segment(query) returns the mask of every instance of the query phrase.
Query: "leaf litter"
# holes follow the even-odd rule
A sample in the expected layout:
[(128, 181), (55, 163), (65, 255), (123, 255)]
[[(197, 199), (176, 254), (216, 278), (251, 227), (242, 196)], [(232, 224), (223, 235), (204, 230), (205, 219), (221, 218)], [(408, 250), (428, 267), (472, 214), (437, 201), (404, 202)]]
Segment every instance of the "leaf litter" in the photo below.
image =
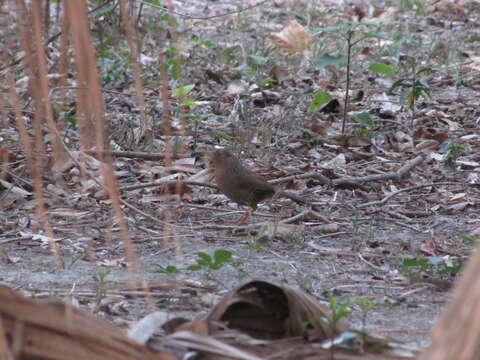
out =
[[(423, 99), (415, 113), (415, 132), (409, 131), (410, 114), (405, 107), (399, 108), (397, 97), (387, 92), (389, 85), (358, 71), (351, 87), (369, 94), (351, 105), (348, 112), (366, 111), (379, 115), (374, 124), (353, 122), (343, 135), (339, 129), (339, 113), (343, 112), (344, 71), (331, 65), (309, 74), (301, 73), (305, 59), (289, 59), (301, 55), (312, 42), (307, 27), (289, 21), (288, 11), (296, 11), (296, 3), (270, 8), (262, 6), (238, 20), (245, 33), (260, 31), (266, 39), (273, 36), (273, 44), (264, 46), (275, 55), (273, 79), (283, 87), (259, 89), (254, 79), (235, 80), (235, 68), (249, 64), (235, 46), (246, 41), (255, 50), (254, 39), (242, 40), (239, 32), (223, 38), (215, 51), (226, 51), (224, 68), (212, 61), (197, 69), (185, 68), (185, 76), (198, 80), (193, 92), (216, 116), (202, 119), (198, 134), (189, 134), (181, 140), (190, 145), (195, 136), (199, 148), (236, 144), (243, 152), (244, 162), (286, 188), (297, 190), (321, 208), (320, 217), (294, 217), (304, 210), (282, 201), (261, 208), (250, 226), (240, 231), (227, 225), (241, 210), (207, 187), (188, 185), (203, 168), (181, 161), (170, 167), (139, 154), (128, 158), (129, 144), (138, 143), (139, 135), (128, 131), (125, 120), (136, 107), (128, 86), (119, 80), (115, 86), (126, 93), (105, 93), (107, 111), (116, 130), (111, 137), (119, 151), (113, 165), (122, 174), (121, 186), (160, 181), (168, 184), (133, 190), (125, 189), (122, 196), (158, 221), (154, 222), (131, 209), (126, 213), (151, 292), (121, 289), (130, 279), (115, 219), (111, 216), (107, 201), (97, 183), (85, 180), (70, 159), (56, 165), (66, 184), (45, 194), (56, 235), (67, 268), (59, 272), (31, 211), (34, 206), (31, 181), (22, 160), (20, 148), (2, 147), (2, 162), (9, 165), (2, 173), (2, 270), (2, 281), (35, 298), (62, 296), (124, 328), (150, 312), (143, 299), (152, 296), (163, 311), (192, 319), (211, 308), (219, 300), (206, 295), (220, 294), (251, 277), (297, 286), (306, 292), (288, 304), (296, 307), (303, 297), (322, 299), (328, 292), (345, 301), (360, 296), (389, 303), (390, 307), (374, 309), (369, 315), (367, 330), (418, 345), (424, 344), (431, 324), (445, 302), (452, 277), (445, 276), (427, 262), (438, 257), (446, 269), (452, 268), (451, 257), (463, 260), (472, 248), (469, 239), (478, 239), (478, 212), (479, 196), (478, 87), (474, 77), (478, 62), (474, 55), (475, 41), (465, 53), (465, 64), (458, 64), (461, 81), (450, 74), (425, 74), (428, 83), (433, 84), (430, 99)], [(460, 2), (439, 2), (425, 9), (431, 18), (421, 18), (427, 35), (438, 29), (459, 27), (474, 34), (465, 21), (469, 10)], [(186, 271), (200, 251), (212, 255), (216, 249), (229, 249), (234, 259), (217, 270)], [(348, 10), (345, 16), (374, 20), (384, 15), (399, 22), (409, 17), (393, 8), (378, 9), (369, 5)], [(198, 350), (200, 346), (226, 351), (223, 343), (210, 343), (194, 324), (188, 329), (202, 338), (182, 333), (173, 339), (184, 347)], [(337, 88), (335, 108), (306, 113), (311, 98), (306, 93)], [(226, 18), (220, 18), (206, 26), (202, 21), (191, 21), (198, 37), (210, 37), (217, 27), (232, 26)], [(333, 26), (342, 16), (337, 4), (325, 3), (327, 16), (317, 27)], [(144, 68), (147, 78), (146, 97), (158, 98), (147, 83), (156, 79), (155, 69)], [(97, 159), (81, 160), (88, 170), (100, 178)], [(160, 280), (175, 279), (176, 285), (155, 291), (151, 285)], [(261, 29), (253, 25), (264, 15), (278, 26)], [(202, 5), (192, 1), (181, 12), (202, 14)], [(232, 303), (244, 305), (242, 286), (232, 294)], [(275, 286), (266, 282), (242, 285), (257, 291)], [(306, 347), (283, 338), (280, 349)], [(168, 139), (156, 138), (155, 151), (162, 152)], [(230, 80), (214, 82), (204, 69)], [(296, 291), (282, 287), (273, 289), (275, 296)], [(205, 108), (191, 108), (192, 114), (201, 117)], [(399, 270), (406, 260), (414, 260), (415, 265)], [(291, 218), (296, 223), (288, 228), (281, 221)], [(360, 316), (353, 313), (353, 321), (359, 328)], [(367, 61), (370, 52), (364, 50), (361, 61)], [(187, 193), (192, 202), (178, 202)], [(151, 115), (160, 112), (152, 102)], [(17, 136), (6, 128), (2, 135)], [(19, 91), (27, 93), (27, 81)], [(258, 325), (272, 325), (269, 321), (260, 321)], [(165, 194), (178, 196), (166, 201)], [(198, 180), (209, 184), (208, 177)], [(87, 156), (76, 151), (75, 157)], [(292, 310), (283, 304), (282, 311)]]

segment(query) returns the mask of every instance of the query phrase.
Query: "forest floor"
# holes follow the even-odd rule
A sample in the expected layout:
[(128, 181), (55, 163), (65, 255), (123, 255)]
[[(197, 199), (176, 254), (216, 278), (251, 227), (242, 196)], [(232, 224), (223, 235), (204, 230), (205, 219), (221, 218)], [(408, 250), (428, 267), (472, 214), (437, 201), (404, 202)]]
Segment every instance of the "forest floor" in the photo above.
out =
[[(155, 309), (188, 318), (207, 313), (220, 296), (251, 278), (298, 287), (327, 304), (327, 293), (344, 303), (363, 297), (376, 306), (366, 316), (366, 331), (421, 347), (427, 344), (429, 330), (446, 302), (460, 265), (467, 259), (480, 232), (480, 134), (478, 130), (480, 115), (480, 15), (478, 2), (450, 2), (453, 10), (429, 5), (420, 10), (362, 3), (350, 7), (327, 1), (319, 6), (300, 1), (271, 1), (248, 10), (213, 18), (205, 17), (238, 10), (233, 1), (200, 1), (176, 2), (176, 49), (166, 54), (174, 88), (194, 84), (183, 96), (184, 106), (175, 106), (174, 132), (187, 122), (189, 131), (168, 136), (159, 134), (146, 146), (136, 137), (139, 112), (124, 42), (113, 43), (106, 37), (100, 67), (112, 143), (119, 154), (113, 159), (120, 187), (158, 180), (190, 180), (209, 165), (193, 154), (219, 147), (232, 147), (249, 167), (315, 203), (319, 215), (286, 199), (276, 199), (270, 206), (262, 205), (243, 228), (230, 225), (244, 212), (215, 189), (192, 185), (181, 202), (176, 194), (161, 194), (153, 187), (122, 191), (122, 199), (153, 218), (147, 218), (129, 206), (124, 209), (135, 254), (127, 256), (124, 238), (103, 193), (83, 179), (73, 167), (65, 167), (62, 183), (48, 183), (46, 195), (49, 221), (55, 232), (57, 255), (41, 231), (33, 210), (36, 203), (20, 146), (8, 149), (19, 161), (7, 170), (14, 175), (4, 179), (29, 193), (3, 192), (0, 243), (0, 282), (38, 299), (53, 296), (69, 299), (121, 327), (127, 327)], [(156, 58), (161, 41), (173, 41), (166, 11), (153, 7), (143, 13), (142, 75), (148, 120), (159, 121), (162, 113)], [(346, 39), (349, 33), (361, 40), (352, 47), (349, 115), (369, 113), (347, 121), (345, 134), (341, 132), (346, 84)], [(175, 145), (174, 169), (166, 169), (163, 162), (120, 155), (122, 151), (162, 153), (168, 140)], [(306, 48), (286, 52), (304, 39), (299, 27), (290, 38), (280, 31), (292, 19), (316, 36)], [(140, 275), (149, 282), (149, 299), (134, 295), (130, 281)], [(347, 319), (361, 329), (364, 314), (355, 305)], [(198, 263), (207, 253), (213, 261), (217, 250), (225, 250), (217, 267)], [(2, 138), (16, 138), (13, 119), (0, 132)], [(114, 37), (116, 24), (104, 22), (102, 35)], [(315, 94), (331, 94), (325, 105), (314, 104)], [(392, 94), (388, 90), (399, 79), (406, 79)], [(138, 255), (139, 274), (130, 270)], [(93, 26), (94, 40), (100, 43), (98, 28)], [(207, 175), (195, 181), (214, 183)], [(360, 19), (365, 25), (344, 27)], [(409, 86), (415, 72), (415, 94)], [(329, 184), (314, 175), (302, 177), (305, 173), (320, 174)], [(75, 140), (75, 131), (71, 129), (66, 134)], [(299, 215), (287, 225), (281, 221)], [(56, 264), (61, 257), (63, 269)]]

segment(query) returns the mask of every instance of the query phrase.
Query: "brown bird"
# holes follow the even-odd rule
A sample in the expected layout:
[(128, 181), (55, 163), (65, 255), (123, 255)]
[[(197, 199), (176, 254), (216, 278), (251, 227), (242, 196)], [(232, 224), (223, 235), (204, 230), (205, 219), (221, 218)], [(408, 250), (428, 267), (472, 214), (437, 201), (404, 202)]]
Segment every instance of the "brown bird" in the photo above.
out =
[(266, 179), (243, 166), (241, 162), (230, 152), (226, 150), (218, 150), (213, 153), (212, 158), (215, 180), (220, 191), (233, 201), (241, 205), (249, 206), (248, 210), (239, 220), (237, 224), (242, 225), (250, 215), (256, 210), (258, 203), (274, 197), (285, 197), (302, 204), (308, 203), (308, 201), (294, 194), (286, 192), (277, 188), (266, 181)]

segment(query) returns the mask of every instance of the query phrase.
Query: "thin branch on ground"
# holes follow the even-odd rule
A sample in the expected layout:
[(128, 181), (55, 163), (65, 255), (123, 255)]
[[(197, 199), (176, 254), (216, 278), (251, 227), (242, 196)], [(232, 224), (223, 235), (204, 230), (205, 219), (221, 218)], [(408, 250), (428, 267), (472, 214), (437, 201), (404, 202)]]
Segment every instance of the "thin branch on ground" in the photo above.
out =
[(165, 7), (156, 5), (149, 2), (144, 1), (140, 0), (136, 0), (143, 4), (148, 6), (153, 7), (163, 12), (171, 13), (184, 18), (194, 20), (211, 20), (209, 19), (224, 17), (230, 15), (236, 14), (247, 11), (260, 6), (272, 0), (264, 0), (252, 5), (236, 10), (234, 10), (220, 14), (202, 17), (198, 16), (194, 16), (166, 9)]
[(397, 195), (401, 193), (421, 188), (442, 185), (458, 185), (461, 183), (457, 182), (440, 182), (436, 183), (432, 183), (417, 185), (405, 188), (391, 193), (386, 196), (381, 200), (362, 204), (356, 207), (359, 208), (363, 208), (368, 206), (377, 205), (381, 205), (385, 204), (388, 200)]

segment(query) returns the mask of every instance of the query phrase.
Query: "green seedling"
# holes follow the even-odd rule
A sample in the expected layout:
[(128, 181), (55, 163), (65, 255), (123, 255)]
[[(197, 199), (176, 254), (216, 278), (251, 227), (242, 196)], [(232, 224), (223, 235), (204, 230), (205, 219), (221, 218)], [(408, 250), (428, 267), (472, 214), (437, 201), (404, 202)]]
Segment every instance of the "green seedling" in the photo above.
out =
[(190, 99), (186, 98), (189, 93), (194, 89), (195, 85), (196, 84), (189, 84), (172, 90), (172, 94), (181, 101), (181, 104), (184, 105), (193, 107), (198, 105), (197, 103)]
[(187, 270), (195, 271), (203, 269), (215, 270), (219, 270), (221, 268), (227, 263), (232, 262), (232, 255), (231, 251), (219, 249), (221, 250), (216, 250), (212, 256), (204, 252), (197, 253), (197, 263), (188, 267)]
[[(344, 303), (340, 303), (332, 294), (327, 294), (326, 296), (329, 303), (329, 307), (331, 312), (331, 316), (329, 317), (321, 316), (323, 317), (315, 317), (303, 323), (304, 329), (320, 321), (324, 323), (332, 329), (332, 334), (330, 350), (330, 358), (334, 360), (334, 345), (338, 345), (352, 339), (352, 336), (356, 337), (357, 335), (351, 332), (339, 332), (338, 326), (341, 320), (351, 314), (351, 309), (352, 303), (349, 301)], [(337, 334), (340, 336), (339, 341), (336, 341)]]
[(329, 307), (331, 311), (331, 317), (329, 318), (325, 317), (321, 317), (321, 321), (328, 325), (335, 331), (337, 331), (339, 322), (344, 318), (351, 314), (351, 310), (352, 302), (348, 301), (344, 303), (339, 302), (332, 294), (327, 294), (327, 299), (329, 303)]
[(389, 65), (384, 63), (374, 63), (370, 65), (370, 70), (377, 73), (387, 75), (393, 77), (395, 77), (397, 74), (395, 70)]
[(372, 302), (367, 299), (364, 297), (359, 297), (354, 300), (354, 305), (360, 309), (361, 313), (362, 324), (362, 328), (360, 332), (363, 338), (363, 343), (365, 343), (366, 328), (367, 318), (368, 315), (371, 311), (380, 306), (388, 306), (388, 303), (384, 302)]
[(455, 171), (456, 167), (456, 160), (461, 156), (465, 154), (465, 148), (454, 144), (452, 141), (448, 140), (443, 143), (439, 151), (444, 153), (443, 158), (443, 164), (447, 169), (451, 171)]
[(477, 239), (476, 241), (475, 237), (468, 235), (467, 235), (463, 237), (463, 241), (471, 245), (472, 246), (476, 246), (477, 242)]
[(368, 112), (361, 112), (363, 113), (358, 113), (353, 115), (352, 118), (356, 121), (358, 122), (361, 127), (359, 131), (359, 135), (369, 137), (374, 137), (379, 135), (379, 131), (373, 130), (376, 126), (376, 124), (374, 120), (373, 120)]
[(336, 57), (329, 54), (324, 54), (315, 60), (315, 64), (318, 69), (328, 65), (337, 67), (346, 66), (346, 85), (344, 101), (344, 107), (342, 123), (342, 133), (345, 133), (345, 126), (347, 118), (347, 113), (349, 105), (349, 101), (351, 70), (351, 61), (354, 47), (361, 42), (367, 39), (372, 38), (380, 39), (385, 37), (380, 30), (380, 25), (377, 24), (357, 22), (334, 27), (325, 28), (321, 30), (333, 38), (337, 38), (339, 37), (346, 42), (346, 57)]
[(269, 56), (250, 55), (249, 62), (252, 65), (246, 69), (246, 73), (250, 73), (255, 79), (255, 83), (259, 88), (263, 88), (270, 87), (276, 83), (276, 81), (267, 75), (266, 69), (271, 67), (271, 65), (273, 58)]
[(400, 10), (403, 11), (408, 11), (413, 10), (415, 11), (415, 15), (419, 16), (423, 14), (424, 6), (423, 2), (419, 0), (400, 0)]
[(419, 78), (421, 74), (432, 71), (430, 67), (419, 67), (417, 59), (411, 56), (403, 56), (406, 64), (410, 71), (410, 75), (408, 77), (399, 79), (394, 82), (388, 91), (392, 94), (395, 89), (400, 88), (401, 90), (399, 97), (399, 101), (401, 105), (406, 106), (411, 110), (411, 124), (412, 126), (415, 116), (415, 103), (421, 98), (430, 99), (429, 88), (428, 84), (423, 80)]
[(165, 267), (161, 265), (157, 265), (157, 269), (152, 272), (157, 273), (173, 275), (171, 274), (177, 274), (181, 272), (177, 267), (170, 265), (165, 266)]
[(197, 253), (197, 263), (188, 267), (187, 266), (187, 270), (194, 271), (205, 270), (204, 274), (208, 279), (220, 282), (213, 276), (212, 272), (221, 269), (225, 264), (230, 263), (235, 266), (236, 265), (232, 261), (232, 253), (229, 251), (220, 249), (214, 252), (213, 256), (206, 253), (202, 252)]
[(102, 54), (98, 60), (101, 71), (101, 75), (103, 84), (113, 86), (117, 85), (123, 81), (127, 70), (131, 65), (131, 60), (127, 55), (123, 56), (124, 55), (114, 52), (112, 47), (112, 51), (105, 49)]
[(259, 251), (263, 250), (264, 245), (265, 244), (260, 242), (253, 240), (255, 239), (243, 237), (242, 240), (246, 240), (248, 241), (248, 245), (244, 246), (247, 250), (259, 252)]
[(205, 270), (208, 272), (221, 269), (225, 264), (229, 263), (234, 266), (238, 266), (241, 264), (233, 261), (231, 252), (226, 250), (219, 249), (214, 252), (213, 256), (204, 252), (197, 253), (197, 259), (195, 264), (189, 266), (185, 269), (180, 269), (172, 265), (162, 266), (164, 265), (157, 265), (157, 269), (153, 272), (169, 275), (174, 275), (186, 270), (191, 271)]
[(313, 99), (308, 109), (309, 112), (314, 112), (323, 105), (325, 104), (332, 99), (332, 97), (329, 93), (325, 92), (319, 92), (315, 94)]
[(418, 259), (406, 259), (400, 266), (400, 271), (414, 277), (419, 277), (422, 275), (426, 275), (430, 277), (439, 277), (447, 275), (450, 278), (455, 276), (461, 269), (463, 264), (463, 259), (456, 257), (449, 257), (433, 256), (433, 257)]
[(204, 120), (209, 118), (213, 116), (213, 114), (206, 114), (202, 115), (186, 115), (185, 117), (186, 119), (192, 127), (193, 137), (194, 142), (192, 146), (192, 149), (194, 153), (196, 150), (197, 145), (199, 128)]
[(111, 270), (102, 270), (104, 271), (99, 271), (95, 276), (96, 287), (95, 302), (96, 302), (95, 311), (98, 311), (99, 308), (101, 303), (102, 299), (105, 298), (107, 292), (109, 288), (109, 286), (112, 282), (106, 278), (111, 274)]
[[(171, 77), (173, 80), (177, 80), (181, 77), (182, 71), (182, 65), (184, 65), (186, 61), (182, 58), (178, 57), (176, 48), (170, 48), (165, 51), (165, 54), (168, 60), (167, 59), (166, 65)], [(191, 85), (186, 85), (189, 86)]]

